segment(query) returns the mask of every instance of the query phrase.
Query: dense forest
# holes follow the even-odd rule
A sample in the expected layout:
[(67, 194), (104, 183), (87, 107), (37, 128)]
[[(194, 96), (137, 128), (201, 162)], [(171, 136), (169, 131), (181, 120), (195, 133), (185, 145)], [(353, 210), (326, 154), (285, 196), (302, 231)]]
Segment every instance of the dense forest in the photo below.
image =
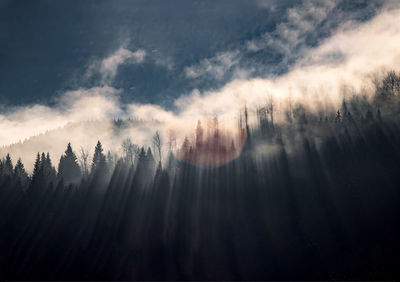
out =
[[(286, 108), (284, 122), (274, 119), (274, 105), (272, 101), (258, 108), (255, 115), (257, 122), (250, 125), (246, 106), (240, 114), (236, 132), (225, 131), (215, 118), (208, 122), (198, 122), (194, 127), (193, 140), (186, 138), (179, 144), (172, 134), (165, 139), (156, 131), (150, 145), (141, 147), (135, 144), (133, 135), (121, 144), (124, 155), (119, 157), (104, 152), (100, 139), (90, 159), (88, 152), (76, 152), (70, 143), (57, 164), (47, 152), (37, 154), (33, 172), (28, 175), (20, 159), (15, 164), (8, 154), (0, 163), (0, 279), (13, 280), (49, 279), (54, 280), (223, 280), (381, 279), (390, 280), (399, 277), (400, 245), (400, 118), (400, 76), (392, 71), (376, 83), (373, 98), (354, 95), (343, 100), (340, 109), (321, 108), (316, 114), (299, 103)], [(169, 151), (161, 150), (164, 143), (169, 143)], [(119, 127), (124, 121), (114, 121)]]

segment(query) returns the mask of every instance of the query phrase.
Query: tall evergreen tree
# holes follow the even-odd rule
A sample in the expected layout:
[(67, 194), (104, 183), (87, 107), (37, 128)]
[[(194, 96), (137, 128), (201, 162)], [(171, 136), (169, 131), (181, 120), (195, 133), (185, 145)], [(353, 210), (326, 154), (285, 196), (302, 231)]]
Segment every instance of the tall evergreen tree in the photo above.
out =
[(43, 174), (49, 182), (54, 180), (54, 179), (56, 176), (56, 172), (54, 167), (53, 167), (49, 153), (48, 151), (47, 154), (42, 153), (41, 160), (42, 164), (41, 162), (43, 173)]
[(4, 161), (3, 162), (3, 174), (5, 175), (9, 175), (9, 176), (13, 174), (13, 166), (11, 158), (9, 154), (8, 153)]
[(58, 167), (58, 176), (59, 178), (64, 180), (65, 183), (76, 183), (80, 180), (81, 176), (81, 171), (77, 161), (77, 158), (71, 147), (71, 143), (68, 143), (67, 148), (64, 154), (61, 156), (60, 161)]
[(146, 153), (144, 147), (141, 147), (138, 158), (140, 162), (141, 161), (144, 161), (146, 157)]
[(35, 162), (33, 176), (32, 174), (32, 179), (30, 187), (28, 191), (30, 195), (39, 200), (41, 194), (47, 191), (49, 184), (55, 182), (56, 173), (55, 169), (52, 165), (49, 153), (45, 154), (43, 151), (42, 154), (38, 154)]
[(196, 147), (199, 148), (203, 145), (203, 139), (204, 131), (201, 124), (200, 120), (199, 119), (197, 124), (196, 131)]
[(104, 168), (106, 164), (106, 156), (104, 155), (102, 145), (100, 141), (98, 141), (94, 152), (92, 166), (92, 172), (93, 172), (100, 168)]
[(340, 112), (340, 110), (338, 110), (336, 114), (335, 121), (335, 123), (340, 123), (342, 120), (342, 116)]
[(155, 162), (154, 161), (154, 159), (150, 146), (147, 151), (146, 156), (147, 160)]
[(14, 175), (17, 180), (21, 183), (23, 187), (28, 183), (29, 179), (28, 175), (25, 170), (23, 163), (22, 164), (21, 158), (19, 158), (15, 166), (14, 171)]
[(34, 167), (32, 175), (32, 180), (36, 179), (38, 177), (41, 165), (41, 161), (39, 152), (38, 151), (37, 155), (34, 165)]

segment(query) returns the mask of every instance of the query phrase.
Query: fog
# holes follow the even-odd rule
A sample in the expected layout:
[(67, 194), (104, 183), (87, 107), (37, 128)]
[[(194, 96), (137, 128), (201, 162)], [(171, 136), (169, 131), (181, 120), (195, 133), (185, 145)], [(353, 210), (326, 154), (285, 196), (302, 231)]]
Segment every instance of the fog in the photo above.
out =
[[(6, 104), (1, 106), (0, 127), (0, 158), (9, 152), (14, 161), (20, 156), (30, 172), (36, 151), (50, 151), (53, 161), (57, 161), (69, 141), (76, 151), (81, 147), (92, 149), (99, 138), (103, 142), (105, 149), (118, 153), (123, 139), (129, 136), (136, 144), (148, 144), (154, 131), (161, 130), (165, 138), (170, 129), (176, 130), (179, 139), (195, 127), (198, 119), (205, 120), (216, 116), (227, 127), (235, 126), (241, 109), (246, 105), (251, 113), (272, 98), (277, 110), (276, 122), (283, 122), (283, 112), (289, 99), (293, 103), (300, 103), (311, 111), (316, 111), (322, 106), (337, 107), (343, 98), (353, 95), (369, 95), (374, 89), (373, 80), (389, 69), (400, 70), (400, 26), (399, 22), (400, 12), (398, 4), (386, 5), (372, 20), (362, 23), (346, 22), (340, 26), (332, 36), (322, 41), (316, 47), (303, 51), (303, 57), (285, 74), (274, 77), (270, 76), (247, 79), (234, 79), (221, 88), (202, 92), (196, 89), (188, 93), (184, 93), (175, 101), (173, 109), (166, 109), (161, 106), (152, 104), (121, 103), (121, 90), (111, 86), (119, 65), (127, 63), (142, 64), (146, 57), (146, 50), (126, 50), (123, 46), (102, 61), (96, 62), (89, 67), (88, 75), (97, 70), (102, 78), (102, 85), (91, 88), (81, 88), (63, 93), (53, 106), (39, 104), (9, 108)], [(116, 134), (111, 122), (118, 118), (125, 119), (132, 118), (142, 121)], [(221, 76), (224, 68), (218, 65), (214, 75)], [(202, 66), (212, 73), (212, 63)], [(192, 69), (187, 71), (187, 75), (198, 76)], [(31, 142), (25, 141), (31, 137)]]

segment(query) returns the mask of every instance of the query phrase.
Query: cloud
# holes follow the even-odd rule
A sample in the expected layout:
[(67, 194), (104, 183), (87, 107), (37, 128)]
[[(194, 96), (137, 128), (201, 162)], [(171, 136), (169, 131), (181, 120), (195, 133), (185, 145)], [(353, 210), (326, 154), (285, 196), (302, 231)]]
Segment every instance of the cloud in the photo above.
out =
[[(218, 90), (200, 92), (196, 89), (182, 96), (175, 101), (174, 110), (167, 110), (158, 105), (132, 103), (125, 105), (119, 102), (119, 90), (109, 86), (105, 86), (66, 92), (54, 107), (39, 105), (11, 109), (6, 113), (0, 114), (0, 144), (6, 145), (43, 132), (63, 126), (70, 122), (81, 122), (88, 120), (133, 116), (149, 122), (130, 129), (129, 134), (140, 143), (151, 139), (151, 135), (157, 127), (167, 130), (173, 127), (182, 136), (195, 127), (197, 119), (204, 119), (218, 115), (220, 122), (235, 127), (240, 109), (246, 104), (251, 112), (258, 106), (264, 103), (271, 95), (275, 99), (278, 121), (289, 95), (296, 101), (300, 102), (312, 110), (321, 104), (339, 105), (343, 95), (342, 90), (344, 85), (351, 85), (353, 94), (366, 93), (372, 90), (370, 82), (371, 74), (386, 69), (400, 70), (400, 25), (398, 21), (400, 17), (400, 9), (386, 6), (369, 21), (361, 23), (355, 22), (347, 22), (342, 24), (333, 35), (321, 42), (318, 46), (304, 50), (303, 55), (289, 70), (286, 74), (269, 78), (249, 78), (244, 77), (231, 80)], [(110, 137), (113, 133), (112, 127), (105, 127), (89, 134), (87, 128), (74, 132), (81, 137), (75, 139), (73, 146), (80, 146), (80, 142), (94, 143), (96, 139), (106, 138), (107, 148), (119, 147), (119, 141)], [(221, 53), (218, 60), (210, 60), (200, 63), (197, 68), (193, 68), (193, 74), (212, 73), (217, 76), (224, 72), (218, 68), (217, 61), (223, 65), (222, 69), (231, 68), (237, 54)], [(55, 152), (61, 153), (66, 143), (72, 137), (65, 134), (62, 140), (57, 137), (47, 142), (62, 143)], [(322, 18), (325, 13), (318, 10), (316, 18)], [(304, 25), (306, 30), (309, 25)]]
[[(272, 32), (267, 32), (253, 39), (246, 41), (235, 49), (217, 53), (215, 56), (201, 60), (199, 63), (185, 68), (185, 76), (190, 79), (205, 78), (216, 80), (243, 78), (247, 78), (257, 73), (257, 69), (265, 70), (266, 66), (256, 64), (255, 60), (246, 61), (256, 53), (262, 50), (275, 57), (280, 56), (280, 61), (276, 62), (277, 66), (266, 68), (270, 73), (274, 73), (274, 70), (291, 65), (299, 58), (303, 57), (309, 48), (307, 40), (310, 35), (317, 37), (318, 27), (325, 22), (341, 21), (341, 18), (336, 15), (329, 17), (330, 13), (336, 8), (339, 2), (332, 0), (321, 1), (309, 0), (304, 0), (298, 5), (287, 10), (281, 21)], [(273, 12), (276, 7), (276, 3), (269, 1), (258, 0), (257, 4), (261, 7)], [(242, 67), (246, 64), (246, 70)], [(229, 72), (231, 74), (226, 77)]]
[(175, 65), (174, 59), (170, 56), (163, 54), (156, 49), (154, 49), (151, 51), (151, 55), (148, 56), (151, 57), (156, 65), (163, 67), (170, 71), (174, 69)]
[(194, 65), (185, 68), (186, 77), (191, 78), (197, 78), (206, 76), (214, 79), (219, 80), (223, 79), (226, 72), (232, 69), (236, 65), (237, 65), (240, 59), (240, 53), (237, 49), (233, 51), (228, 51), (219, 53), (214, 57), (201, 60), (199, 64)]
[(118, 93), (121, 91), (108, 86), (96, 87), (88, 89), (81, 89), (66, 92), (59, 100), (57, 105), (53, 107), (41, 105), (35, 105), (11, 108), (7, 113), (0, 114), (0, 145), (5, 145), (23, 140), (30, 137), (65, 125), (71, 122), (77, 122), (85, 120), (113, 118), (112, 117), (121, 115), (121, 111), (118, 99)]
[(99, 61), (94, 62), (88, 67), (87, 78), (98, 72), (100, 74), (102, 83), (104, 85), (110, 85), (113, 81), (116, 76), (118, 71), (118, 67), (123, 64), (139, 64), (143, 62), (146, 56), (146, 51), (142, 49), (136, 50), (138, 51), (133, 52), (123, 47), (121, 47), (116, 51), (108, 57), (99, 62)]
[[(218, 90), (200, 92), (194, 91), (188, 95), (184, 95), (175, 102), (179, 119), (192, 122), (198, 118), (216, 115), (227, 122), (235, 123), (239, 111), (245, 104), (253, 109), (257, 106), (266, 102), (269, 95), (273, 95), (277, 104), (284, 103), (290, 92), (293, 99), (302, 102), (311, 109), (320, 103), (329, 103), (336, 107), (343, 97), (342, 89), (344, 85), (352, 86), (354, 94), (361, 93), (365, 94), (372, 90), (371, 75), (384, 69), (400, 69), (400, 25), (398, 21), (400, 14), (400, 9), (391, 9), (384, 8), (370, 21), (362, 23), (348, 22), (339, 27), (334, 34), (313, 48), (309, 48), (303, 52), (304, 57), (296, 62), (286, 74), (267, 79), (262, 78), (246, 79), (234, 79)], [(314, 10), (319, 14), (315, 17), (321, 19), (325, 13), (318, 9)], [(147, 111), (146, 116), (152, 116)], [(157, 115), (156, 111), (153, 116)]]
[(337, 5), (337, 1), (330, 0), (322, 1), (317, 1), (310, 0), (306, 1), (303, 1), (301, 5), (288, 9), (286, 13), (285, 20), (279, 24), (273, 32), (264, 34), (256, 39), (246, 42), (247, 50), (251, 52), (255, 52), (268, 47), (279, 53), (284, 55), (285, 57), (300, 56), (302, 55), (302, 50), (298, 47), (303, 47), (309, 33), (315, 32), (318, 26), (325, 20), (329, 14)]
[(257, 3), (259, 7), (266, 9), (272, 12), (276, 10), (276, 8), (277, 4), (275, 2), (268, 0), (258, 0)]

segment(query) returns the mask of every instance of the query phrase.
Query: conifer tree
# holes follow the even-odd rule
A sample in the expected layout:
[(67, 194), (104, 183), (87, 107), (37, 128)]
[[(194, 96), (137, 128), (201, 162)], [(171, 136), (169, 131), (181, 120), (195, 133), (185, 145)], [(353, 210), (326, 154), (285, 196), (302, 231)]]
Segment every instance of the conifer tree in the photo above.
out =
[(45, 154), (43, 151), (42, 154), (38, 154), (35, 162), (34, 169), (30, 186), (29, 191), (28, 189), (29, 194), (37, 199), (40, 195), (48, 190), (49, 184), (55, 182), (56, 173), (55, 169), (52, 165), (49, 153)]
[[(147, 155), (145, 150), (142, 146), (138, 155), (138, 160), (137, 165), (139, 170), (140, 170), (147, 167), (148, 159), (148, 155)], [(151, 151), (150, 152), (151, 154)]]
[(21, 158), (19, 158), (15, 166), (14, 171), (14, 175), (17, 180), (24, 186), (28, 183), (29, 178), (27, 173), (26, 172), (23, 164), (21, 160)]
[(53, 167), (49, 153), (48, 151), (47, 154), (42, 153), (42, 158), (41, 156), (42, 162), (42, 166), (43, 174), (48, 182), (53, 181), (56, 176), (56, 172), (54, 167)]
[(38, 151), (37, 155), (34, 165), (34, 171), (33, 169), (32, 179), (36, 179), (38, 177), (40, 168), (41, 166), (41, 161), (39, 152)]
[(150, 147), (149, 147), (147, 151), (146, 156), (147, 164), (150, 166), (148, 167), (154, 169), (154, 167), (155, 161)]
[(197, 124), (196, 131), (196, 147), (199, 148), (202, 146), (203, 142), (203, 137), (204, 131), (201, 124), (200, 120), (199, 119)]
[(189, 151), (190, 143), (189, 145), (189, 140), (186, 136), (185, 138), (181, 148), (182, 153), (185, 154)]
[(104, 168), (106, 164), (106, 156), (104, 155), (102, 145), (100, 141), (98, 141), (96, 147), (95, 146), (95, 151), (93, 157), (92, 168), (92, 172), (96, 171), (99, 168)]
[(144, 147), (141, 147), (139, 155), (139, 160), (144, 160), (146, 157), (146, 155)]
[(78, 182), (81, 177), (81, 171), (79, 166), (77, 162), (77, 158), (74, 152), (73, 151), (70, 143), (68, 143), (67, 148), (64, 154), (61, 156), (58, 168), (58, 177), (63, 179), (65, 183)]
[(3, 162), (3, 174), (6, 175), (10, 175), (8, 176), (12, 175), (13, 171), (13, 166), (11, 158), (9, 154), (8, 153), (4, 161)]
[(340, 111), (338, 110), (336, 114), (335, 121), (335, 123), (340, 123), (342, 121), (342, 117)]
[(236, 150), (233, 139), (232, 138), (231, 143), (230, 150), (231, 152), (235, 152)]

